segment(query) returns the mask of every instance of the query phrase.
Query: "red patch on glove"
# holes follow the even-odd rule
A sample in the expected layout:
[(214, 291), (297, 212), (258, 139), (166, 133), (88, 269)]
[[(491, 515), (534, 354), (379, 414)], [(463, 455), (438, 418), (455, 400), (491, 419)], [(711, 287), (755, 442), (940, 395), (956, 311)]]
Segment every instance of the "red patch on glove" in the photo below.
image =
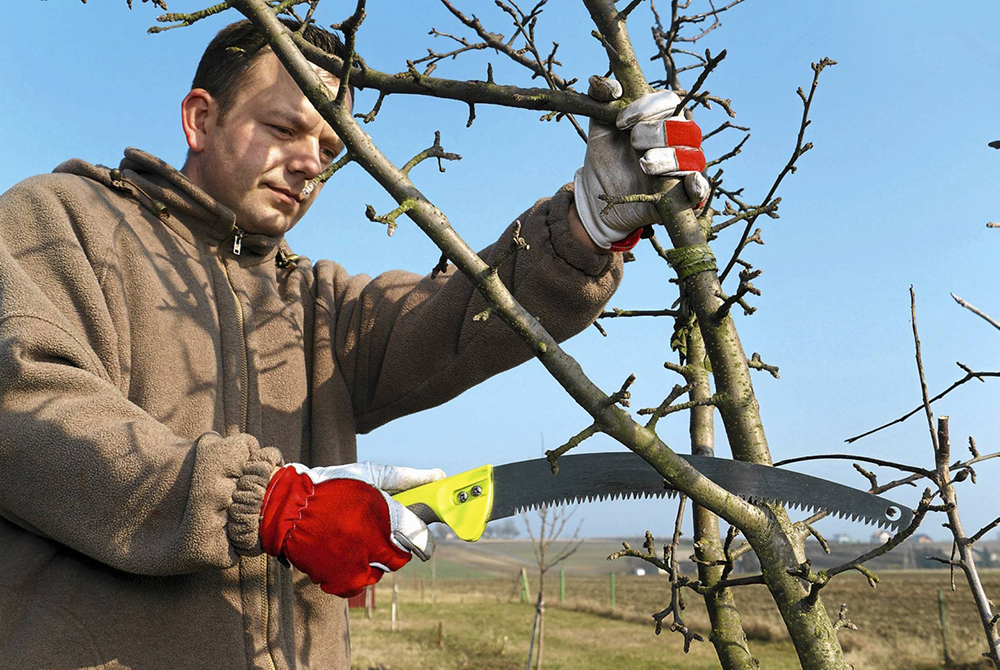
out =
[(664, 121), (664, 133), (667, 147), (688, 147), (696, 149), (701, 148), (702, 138), (702, 132), (699, 127), (694, 121), (678, 119), (668, 119)]
[(642, 237), (644, 232), (648, 226), (633, 230), (627, 237), (619, 241), (612, 243), (610, 250), (614, 252), (618, 252), (629, 251), (634, 248)]
[(332, 479), (316, 484), (307, 476), (286, 465), (271, 481), (265, 494), (261, 512), (260, 535), (264, 551), (271, 556), (282, 556), (304, 573), (325, 592), (345, 598), (358, 594), (367, 586), (378, 582), (384, 574), (383, 570), (369, 564), (378, 563), (394, 571), (403, 567), (412, 556), (391, 542), (391, 524), (388, 506), (380, 491), (365, 483), (351, 479)]
[(678, 165), (678, 171), (685, 171), (702, 172), (706, 166), (706, 160), (703, 152), (699, 149), (690, 149), (682, 147), (676, 147), (675, 152)]

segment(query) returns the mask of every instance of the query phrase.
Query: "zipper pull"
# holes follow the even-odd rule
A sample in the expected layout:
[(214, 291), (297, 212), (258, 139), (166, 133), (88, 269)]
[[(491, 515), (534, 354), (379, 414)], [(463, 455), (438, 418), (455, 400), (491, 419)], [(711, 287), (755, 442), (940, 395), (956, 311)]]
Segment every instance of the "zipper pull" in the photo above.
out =
[(239, 256), (241, 253), (242, 240), (244, 235), (244, 231), (238, 227), (236, 227), (233, 248), (233, 255)]

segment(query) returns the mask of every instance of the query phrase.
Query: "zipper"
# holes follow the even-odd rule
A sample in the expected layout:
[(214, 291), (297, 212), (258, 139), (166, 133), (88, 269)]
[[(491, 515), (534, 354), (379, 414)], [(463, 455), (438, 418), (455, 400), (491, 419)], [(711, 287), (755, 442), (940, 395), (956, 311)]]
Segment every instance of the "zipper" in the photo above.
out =
[(270, 607), (269, 598), (269, 565), (270, 561), (267, 554), (262, 554), (264, 569), (263, 575), (264, 583), (264, 587), (262, 591), (262, 600), (264, 620), (264, 645), (267, 653), (266, 656), (269, 664), (270, 670), (277, 670), (270, 647), (269, 634)]
[[(229, 286), (233, 296), (236, 308), (237, 325), (241, 340), (240, 357), (241, 361), (240, 370), (242, 395), (241, 402), (241, 413), (240, 432), (246, 432), (248, 423), (249, 383), (248, 356), (245, 329), (245, 316), (243, 307), (232, 280), (225, 258), (223, 248), (220, 248), (220, 260)], [(263, 635), (267, 661), (271, 670), (277, 670), (270, 647), (269, 632), (270, 607), (269, 600), (269, 561), (266, 554), (262, 554), (263, 564), (263, 586), (261, 593), (263, 620)], [(244, 231), (236, 226), (232, 251), (235, 256), (240, 256)]]
[(233, 248), (233, 254), (237, 256), (241, 254), (242, 241), (244, 236), (244, 232), (240, 227), (235, 227), (235, 232)]
[[(242, 396), (241, 401), (241, 413), (240, 432), (246, 432), (248, 420), (249, 388), (248, 357), (245, 330), (245, 317), (242, 304), (234, 286), (224, 257), (220, 251), (220, 260), (235, 302), (236, 309), (237, 325), (242, 344), (240, 351), (241, 366), (240, 367)], [(244, 231), (237, 228), (237, 236), (234, 243), (233, 253), (238, 256)]]

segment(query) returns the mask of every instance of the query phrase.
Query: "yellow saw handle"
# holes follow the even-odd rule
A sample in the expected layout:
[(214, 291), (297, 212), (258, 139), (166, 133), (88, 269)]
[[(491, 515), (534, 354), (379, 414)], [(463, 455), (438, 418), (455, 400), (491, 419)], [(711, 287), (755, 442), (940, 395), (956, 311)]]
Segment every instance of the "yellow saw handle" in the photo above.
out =
[(490, 518), (494, 501), (493, 466), (488, 464), (478, 468), (395, 494), (392, 498), (407, 507), (426, 523), (441, 522), (447, 524), (460, 539), (469, 542), (477, 541), (481, 537)]

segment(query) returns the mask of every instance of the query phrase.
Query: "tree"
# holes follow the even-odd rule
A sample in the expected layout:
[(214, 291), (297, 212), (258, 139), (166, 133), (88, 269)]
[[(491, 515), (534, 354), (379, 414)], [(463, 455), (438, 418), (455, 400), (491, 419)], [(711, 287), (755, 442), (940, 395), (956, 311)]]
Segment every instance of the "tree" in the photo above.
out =
[(543, 662), (545, 619), (544, 579), (547, 572), (573, 555), (582, 544), (582, 540), (578, 538), (579, 526), (568, 539), (563, 537), (566, 526), (578, 508), (553, 507), (541, 506), (537, 511), (538, 522), (537, 537), (533, 529), (527, 514), (522, 514), (525, 527), (531, 541), (538, 571), (538, 591), (536, 599), (536, 613), (532, 630), (532, 638), (529, 647), (528, 665), (530, 666), (533, 647), (537, 639), (537, 652), (534, 670), (540, 670)]
[[(756, 507), (738, 503), (722, 504), (724, 495), (684, 467), (652, 430), (656, 423), (639, 425), (613, 404), (627, 399), (628, 385), (608, 395), (580, 374), (571, 361), (529, 316), (518, 310), (468, 248), (457, 242), (445, 219), (378, 153), (356, 129), (348, 113), (326, 106), (330, 123), (347, 138), (355, 159), (375, 174), (400, 205), (396, 211), (375, 218), (390, 226), (404, 210), (444, 248), (446, 257), (476, 278), (492, 307), (482, 318), (502, 318), (527, 336), (539, 357), (565, 388), (595, 418), (590, 435), (598, 431), (612, 436), (648, 459), (655, 468), (701, 505), (739, 527), (761, 559), (764, 570), (760, 578), (766, 581), (787, 623), (804, 667), (845, 667), (834, 636), (836, 628), (823, 611), (816, 582), (806, 591), (802, 580), (817, 579), (804, 565), (801, 544), (809, 527), (792, 525), (783, 510), (772, 506)], [(693, 416), (701, 416), (695, 444), (710, 448), (710, 403), (719, 408), (735, 457), (769, 463), (770, 457), (749, 375), (750, 367), (766, 369), (764, 362), (744, 357), (729, 310), (754, 293), (750, 267), (730, 297), (720, 297), (721, 284), (738, 255), (724, 267), (688, 275), (697, 260), (709, 265), (704, 221), (680, 207), (672, 184), (664, 183), (656, 197), (674, 249), (689, 249), (684, 258), (672, 259), (681, 269), (679, 280), (686, 304), (675, 338), (686, 357), (676, 366), (688, 386), (653, 411), (653, 421), (680, 405), (672, 404), (685, 393), (691, 394)], [(536, 106), (559, 114), (584, 113), (609, 121), (614, 112), (562, 87), (553, 76), (554, 58), (547, 60), (539, 50), (531, 56), (557, 90), (539, 93), (530, 99), (501, 97), (518, 92), (499, 86), (468, 84), (453, 96), (472, 104), (518, 102), (523, 106)], [(597, 1), (588, 3), (616, 73), (631, 97), (648, 89), (614, 8)], [(424, 93), (433, 88), (430, 75), (414, 68), (401, 77), (381, 78), (369, 69), (342, 70), (342, 65), (310, 54), (334, 71), (384, 91)], [(308, 74), (288, 37), (276, 36), (275, 48), (302, 83), (308, 83)], [(263, 3), (233, 1), (233, 6), (254, 17), (265, 31), (278, 32)], [(769, 194), (753, 214), (717, 188), (717, 193), (730, 200), (737, 223), (769, 213), (767, 207), (776, 205)], [(534, 39), (535, 12), (516, 13), (512, 17), (526, 27), (515, 32)], [(730, 557), (727, 544), (722, 546), (723, 559), (703, 558), (706, 568), (721, 568), (721, 576)], [(361, 11), (341, 25), (349, 35), (360, 24)], [(319, 109), (324, 104), (323, 91), (307, 87)], [(707, 395), (707, 367), (709, 361), (716, 391)], [(716, 538), (702, 536), (706, 548), (721, 544)], [(728, 588), (713, 586), (712, 598), (726, 593)], [(753, 236), (745, 234), (736, 247), (741, 250)], [(443, 151), (436, 142), (428, 155)], [(632, 2), (621, 13), (634, 10), (638, 3)], [(554, 460), (562, 452), (553, 449)], [(740, 198), (738, 189), (729, 193)]]
[(489, 523), (482, 537), (489, 539), (513, 539), (518, 537), (520, 533), (516, 523), (511, 518)]

